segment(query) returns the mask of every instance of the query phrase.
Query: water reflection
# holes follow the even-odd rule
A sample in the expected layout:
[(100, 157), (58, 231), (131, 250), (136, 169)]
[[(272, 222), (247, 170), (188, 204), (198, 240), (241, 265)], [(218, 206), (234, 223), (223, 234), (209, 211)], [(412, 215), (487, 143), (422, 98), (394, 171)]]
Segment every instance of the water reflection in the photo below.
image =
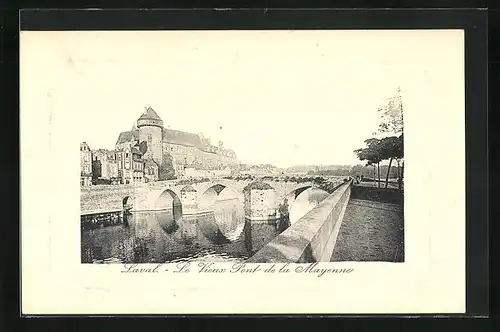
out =
[(310, 188), (300, 193), (297, 197), (295, 197), (290, 205), (289, 212), (290, 223), (292, 224), (296, 222), (320, 203), (329, 195), (326, 191), (318, 188)]
[[(243, 261), (253, 254), (292, 224), (292, 216), (296, 217), (302, 211), (313, 205), (322, 195), (308, 195), (305, 200), (297, 200), (288, 206), (290, 213), (283, 213), (279, 219), (258, 221), (250, 221), (245, 218), (242, 200), (238, 198), (231, 198), (223, 197), (215, 202), (212, 211), (196, 215), (182, 215), (182, 208), (175, 205), (175, 199), (171, 200), (173, 208), (155, 212), (146, 212), (124, 213), (122, 217), (123, 223), (115, 225), (90, 229), (82, 229), (82, 242), (81, 259), (83, 263), (158, 263), (199, 260), (212, 261)], [(300, 210), (296, 205), (303, 205)]]
[(160, 226), (167, 234), (171, 234), (175, 232), (179, 229), (179, 221), (181, 220), (175, 218), (174, 215), (173, 210), (166, 210), (162, 211), (159, 211), (154, 214), (156, 221)]

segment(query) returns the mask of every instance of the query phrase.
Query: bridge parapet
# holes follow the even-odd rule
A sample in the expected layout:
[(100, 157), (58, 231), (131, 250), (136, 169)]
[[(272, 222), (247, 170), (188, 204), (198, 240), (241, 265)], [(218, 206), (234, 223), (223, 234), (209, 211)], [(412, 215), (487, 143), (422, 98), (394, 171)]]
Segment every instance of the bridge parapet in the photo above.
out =
[(352, 180), (340, 185), (341, 186), (308, 213), (287, 229), (261, 248), (261, 249), (246, 261), (250, 263), (279, 263), (283, 262), (298, 263), (302, 263), (324, 261), (329, 261), (335, 245), (336, 240), (349, 199)]

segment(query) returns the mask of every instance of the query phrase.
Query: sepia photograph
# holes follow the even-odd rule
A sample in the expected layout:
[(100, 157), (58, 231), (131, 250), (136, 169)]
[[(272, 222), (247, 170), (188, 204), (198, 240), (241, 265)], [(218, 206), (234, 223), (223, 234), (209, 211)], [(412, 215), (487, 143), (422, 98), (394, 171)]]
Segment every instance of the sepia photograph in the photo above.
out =
[(108, 30), (20, 31), (20, 107), (23, 204), (21, 229), (23, 312), (31, 314), (159, 314), (246, 314), (403, 313), (463, 312), (465, 307), (465, 260), (466, 244), (464, 31), (460, 30)]
[(282, 31), (277, 39), (264, 32), (241, 32), (239, 40), (226, 32), (165, 32), (136, 39), (133, 32), (114, 33), (94, 32), (76, 34), (74, 40), (67, 40), (67, 66), (75, 76), (66, 104), (79, 119), (79, 127), (74, 129), (80, 140), (80, 180), (81, 264), (208, 262), (289, 263), (333, 262), (382, 262), (401, 263), (405, 261), (404, 193), (405, 185), (404, 133), (405, 87), (398, 62), (391, 62), (391, 52), (398, 44), (383, 34), (375, 34), (367, 41), (365, 33), (347, 32), (302, 39), (302, 48), (295, 47), (296, 31)]

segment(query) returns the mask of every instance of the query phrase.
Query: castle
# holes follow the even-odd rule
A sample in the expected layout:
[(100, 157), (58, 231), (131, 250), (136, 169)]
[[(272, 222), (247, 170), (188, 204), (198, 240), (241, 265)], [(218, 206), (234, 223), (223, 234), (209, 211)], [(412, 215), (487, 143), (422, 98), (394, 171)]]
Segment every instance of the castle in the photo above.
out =
[(206, 138), (201, 134), (194, 134), (186, 132), (164, 128), (162, 119), (158, 115), (151, 107), (147, 107), (144, 112), (138, 119), (134, 125), (132, 130), (120, 133), (115, 145), (117, 151), (119, 151), (146, 143), (147, 148), (141, 158), (146, 161), (153, 161), (160, 167), (166, 158), (171, 159), (176, 175), (181, 175), (186, 168), (190, 168), (212, 170), (223, 169), (238, 164), (235, 152), (229, 149), (224, 148), (221, 141), (218, 142), (218, 146), (213, 146), (208, 138)]
[(239, 164), (234, 151), (223, 147), (223, 143), (219, 142), (218, 146), (213, 146), (209, 139), (200, 134), (195, 134), (164, 128), (162, 119), (158, 115), (151, 107), (147, 107), (145, 111), (134, 124), (132, 130), (120, 133), (115, 145), (115, 150), (97, 149), (93, 151), (85, 141), (80, 144), (81, 169), (80, 181), (82, 186), (105, 183), (110, 184), (124, 184), (148, 182), (161, 180), (165, 177), (160, 174), (162, 170), (167, 170), (171, 176), (180, 177), (220, 176), (224, 174), (229, 174), (234, 167)]

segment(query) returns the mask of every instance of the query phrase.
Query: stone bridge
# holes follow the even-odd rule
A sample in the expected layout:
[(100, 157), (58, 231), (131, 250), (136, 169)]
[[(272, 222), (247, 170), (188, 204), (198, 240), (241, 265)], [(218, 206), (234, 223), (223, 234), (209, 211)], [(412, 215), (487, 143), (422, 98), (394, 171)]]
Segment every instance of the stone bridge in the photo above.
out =
[[(290, 204), (304, 191), (309, 189), (324, 190), (325, 186), (321, 186), (311, 181), (286, 182), (278, 180), (261, 181), (222, 179), (214, 179), (208, 182), (200, 182), (187, 185), (178, 180), (158, 182), (143, 184), (119, 185), (110, 185), (82, 187), (81, 192), (81, 215), (118, 211), (122, 211), (125, 205), (131, 207), (131, 211), (150, 211), (172, 209), (176, 207), (181, 207), (182, 214), (194, 214), (211, 210), (217, 199), (238, 199), (244, 203), (245, 216), (251, 219), (265, 219), (275, 216), (285, 201)], [(331, 186), (341, 184), (341, 179), (331, 179), (326, 182)]]

